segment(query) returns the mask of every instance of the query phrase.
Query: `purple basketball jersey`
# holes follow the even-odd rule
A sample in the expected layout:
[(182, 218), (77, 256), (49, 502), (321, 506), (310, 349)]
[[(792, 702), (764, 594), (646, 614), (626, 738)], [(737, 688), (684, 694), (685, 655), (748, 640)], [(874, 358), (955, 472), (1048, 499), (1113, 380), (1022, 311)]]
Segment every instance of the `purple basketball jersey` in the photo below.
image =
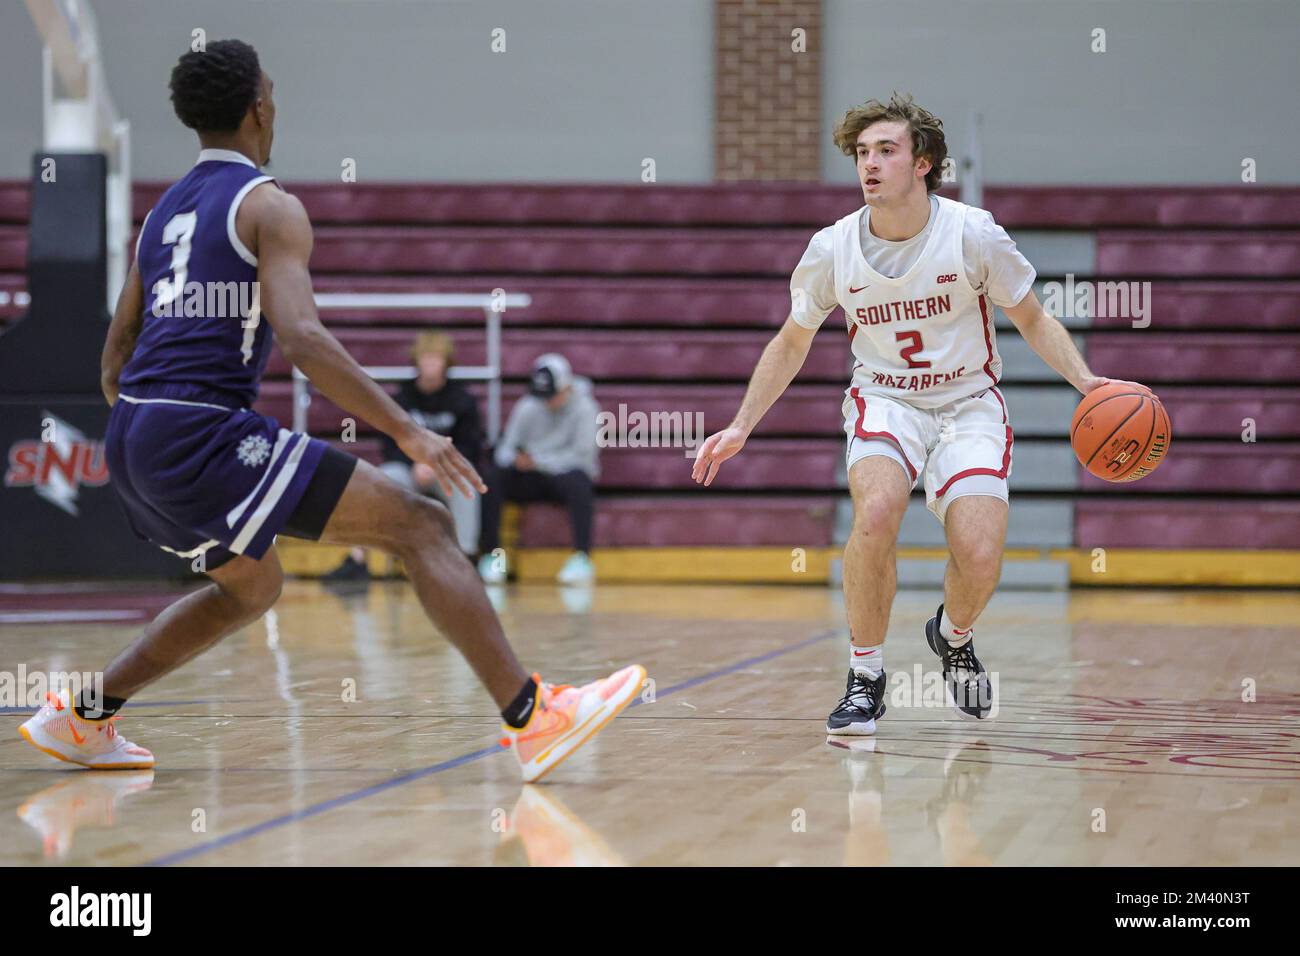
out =
[(137, 242), (137, 261), (144, 291), (144, 322), (134, 353), (122, 372), (119, 383), (126, 391), (138, 384), (194, 385), (205, 391), (217, 390), (238, 398), (246, 407), (254, 402), (273, 341), (256, 305), (257, 262), (235, 233), (235, 218), (239, 203), (258, 184), (274, 181), (237, 152), (205, 149), (190, 173), (167, 190), (146, 218)]

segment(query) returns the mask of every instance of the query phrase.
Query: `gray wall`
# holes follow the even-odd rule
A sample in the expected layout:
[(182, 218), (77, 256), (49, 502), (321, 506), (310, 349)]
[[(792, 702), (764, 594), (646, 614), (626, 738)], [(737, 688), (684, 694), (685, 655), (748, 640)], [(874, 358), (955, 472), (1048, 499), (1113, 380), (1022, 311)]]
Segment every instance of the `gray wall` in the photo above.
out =
[[(254, 44), (275, 85), (278, 114), (273, 170), (289, 179), (338, 179), (344, 157), (355, 158), (360, 180), (589, 180), (639, 183), (643, 157), (654, 158), (659, 182), (703, 181), (712, 178), (713, 5), (707, 0), (424, 0), (93, 0), (112, 96), (133, 127), (133, 165), (137, 178), (173, 178), (194, 159), (195, 139), (173, 115), (165, 86), (172, 64), (189, 46), (192, 28), (203, 27), (210, 41), (234, 35)], [(0, 177), (24, 176), (40, 134), (40, 62), (36, 31), (20, 0), (0, 2), (0, 78), (6, 90), (0, 106)], [(491, 31), (499, 26), (506, 31), (506, 53), (491, 52)]]
[[(643, 157), (655, 158), (659, 182), (709, 181), (713, 173), (713, 17), (711, 0), (94, 0), (114, 99), (133, 124), (136, 177), (172, 179), (193, 160), (194, 138), (175, 121), (166, 94), (166, 75), (196, 26), (213, 39), (234, 35), (253, 41), (275, 82), (279, 112), (274, 170), (289, 180), (338, 178), (344, 157), (356, 159), (361, 180), (558, 181), (638, 182)], [(1299, 0), (825, 0), (823, 130), (818, 147), (827, 180), (851, 182), (852, 165), (830, 145), (830, 126), (849, 106), (896, 89), (907, 90), (945, 119), (955, 154), (964, 145), (971, 110), (983, 113), (983, 162), (987, 182), (1236, 183), (1244, 156), (1257, 160), (1259, 182), (1300, 182), (1300, 66)], [(24, 177), (40, 135), (40, 61), (35, 30), (22, 2), (0, 1), (0, 178)], [(507, 29), (507, 53), (490, 53), (490, 30)], [(1107, 29), (1107, 53), (1089, 52), (1093, 27)]]
[[(965, 146), (971, 110), (980, 111), (984, 181), (994, 183), (1239, 183), (1243, 158), (1255, 158), (1259, 183), (1300, 182), (1300, 2), (1286, 0), (825, 0), (827, 33), (823, 65), (824, 179), (853, 182), (853, 164), (830, 143), (830, 128), (850, 106), (895, 90), (911, 92), (918, 102), (942, 118), (953, 154)], [(1091, 53), (1092, 29), (1106, 30), (1106, 53)]]

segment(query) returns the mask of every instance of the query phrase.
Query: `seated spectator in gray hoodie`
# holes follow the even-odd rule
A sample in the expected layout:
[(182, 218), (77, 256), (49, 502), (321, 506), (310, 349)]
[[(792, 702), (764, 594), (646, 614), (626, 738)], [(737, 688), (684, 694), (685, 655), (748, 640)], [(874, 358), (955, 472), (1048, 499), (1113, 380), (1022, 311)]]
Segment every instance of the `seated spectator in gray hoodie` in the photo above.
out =
[(599, 411), (589, 378), (575, 377), (565, 357), (549, 352), (535, 361), (528, 392), (513, 407), (493, 456), (495, 467), (483, 475), (489, 491), (482, 496), (479, 570), (485, 581), (496, 584), (506, 578), (505, 564), (491, 553), (499, 547), (501, 509), (503, 502), (554, 501), (565, 505), (569, 513), (574, 549), (557, 578), (563, 583), (588, 583), (595, 575), (590, 559), (594, 504), (594, 483), (599, 474), (597, 436)]

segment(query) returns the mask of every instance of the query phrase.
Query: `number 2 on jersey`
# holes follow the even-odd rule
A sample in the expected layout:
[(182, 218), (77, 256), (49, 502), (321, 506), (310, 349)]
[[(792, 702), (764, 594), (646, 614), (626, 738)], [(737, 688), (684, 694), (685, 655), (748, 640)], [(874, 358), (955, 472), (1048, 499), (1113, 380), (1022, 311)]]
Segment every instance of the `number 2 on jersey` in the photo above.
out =
[(933, 365), (929, 360), (918, 361), (913, 357), (923, 349), (921, 334), (919, 331), (905, 331), (896, 333), (896, 342), (910, 341), (911, 344), (903, 348), (900, 353), (901, 357), (906, 360), (909, 368), (929, 368)]

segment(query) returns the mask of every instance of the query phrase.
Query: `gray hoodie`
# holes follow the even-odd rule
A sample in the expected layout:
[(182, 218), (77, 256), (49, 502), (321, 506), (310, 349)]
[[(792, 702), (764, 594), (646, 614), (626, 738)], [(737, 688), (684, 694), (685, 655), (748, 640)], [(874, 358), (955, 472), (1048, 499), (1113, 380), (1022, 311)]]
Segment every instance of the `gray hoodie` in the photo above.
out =
[(503, 468), (512, 466), (517, 453), (523, 450), (533, 459), (538, 470), (547, 474), (559, 474), (576, 469), (586, 472), (594, 481), (599, 475), (597, 436), (599, 407), (594, 397), (592, 383), (589, 378), (574, 376), (569, 400), (558, 410), (551, 410), (543, 399), (527, 394), (521, 397), (512, 409), (495, 452), (496, 464)]

